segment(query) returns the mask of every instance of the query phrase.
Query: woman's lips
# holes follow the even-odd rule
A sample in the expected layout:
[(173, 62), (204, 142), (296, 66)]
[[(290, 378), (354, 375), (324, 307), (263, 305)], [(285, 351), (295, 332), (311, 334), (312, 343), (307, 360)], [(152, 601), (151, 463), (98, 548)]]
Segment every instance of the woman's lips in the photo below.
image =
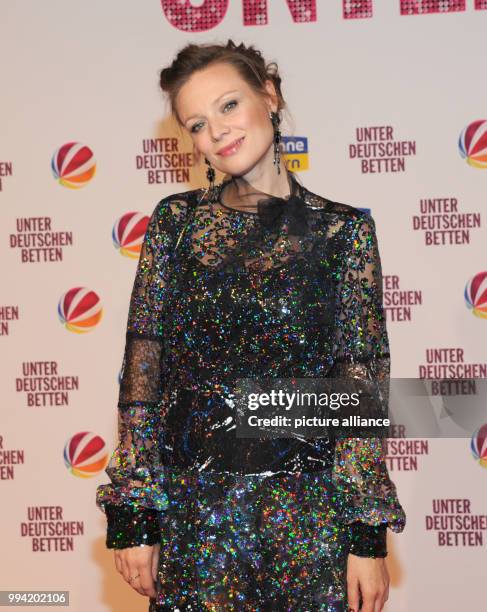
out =
[(244, 137), (242, 137), (229, 145), (217, 151), (217, 154), (221, 156), (228, 156), (234, 154), (239, 148), (241, 144), (244, 139)]

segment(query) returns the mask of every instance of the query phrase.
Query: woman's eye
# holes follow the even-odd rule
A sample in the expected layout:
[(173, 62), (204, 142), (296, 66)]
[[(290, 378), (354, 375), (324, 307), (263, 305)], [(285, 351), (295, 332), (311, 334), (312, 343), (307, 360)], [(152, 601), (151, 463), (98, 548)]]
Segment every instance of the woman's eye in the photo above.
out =
[(228, 108), (231, 105), (237, 105), (237, 101), (233, 100), (234, 101), (229, 101), (226, 105), (225, 103), (224, 110)]
[[(237, 105), (238, 103), (237, 101), (233, 100), (234, 101), (230, 101), (224, 105), (223, 110), (225, 111), (230, 108), (230, 109)], [(191, 133), (197, 133), (202, 125), (201, 123), (198, 123), (194, 125), (190, 128)]]

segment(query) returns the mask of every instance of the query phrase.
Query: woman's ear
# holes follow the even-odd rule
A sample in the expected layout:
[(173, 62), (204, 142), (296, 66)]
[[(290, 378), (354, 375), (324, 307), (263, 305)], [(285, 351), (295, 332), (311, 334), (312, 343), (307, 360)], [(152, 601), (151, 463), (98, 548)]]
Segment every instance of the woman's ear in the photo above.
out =
[(272, 80), (268, 79), (265, 82), (265, 89), (267, 93), (266, 97), (267, 99), (267, 105), (270, 111), (277, 112), (278, 104), (278, 97), (276, 91), (275, 86)]

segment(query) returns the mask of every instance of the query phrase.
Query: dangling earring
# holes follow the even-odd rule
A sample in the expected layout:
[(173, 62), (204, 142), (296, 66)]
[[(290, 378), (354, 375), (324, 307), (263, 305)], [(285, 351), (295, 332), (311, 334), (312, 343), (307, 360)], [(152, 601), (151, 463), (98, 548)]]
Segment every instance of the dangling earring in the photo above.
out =
[(205, 156), (205, 162), (208, 166), (206, 173), (207, 178), (209, 182), (208, 193), (210, 201), (213, 201), (215, 192), (215, 178), (216, 174), (214, 169), (208, 159)]
[(279, 126), (281, 120), (277, 112), (271, 111), (269, 116), (270, 116), (273, 125), (274, 131), (274, 158), (273, 162), (277, 167), (277, 171), (280, 175), (280, 150), (281, 134)]

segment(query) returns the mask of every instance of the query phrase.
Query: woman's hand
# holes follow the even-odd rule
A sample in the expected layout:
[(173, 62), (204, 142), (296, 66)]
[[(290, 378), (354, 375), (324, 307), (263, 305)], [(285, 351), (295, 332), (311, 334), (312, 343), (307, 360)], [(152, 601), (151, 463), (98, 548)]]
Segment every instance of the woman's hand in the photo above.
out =
[[(389, 595), (389, 576), (386, 564), (384, 558), (374, 558), (362, 557), (349, 553), (347, 561), (347, 581), (348, 601), (349, 611), (358, 612), (359, 609), (363, 612), (381, 612), (386, 601)], [(359, 601), (360, 595), (362, 600), (362, 607), (359, 608)]]
[(132, 587), (140, 594), (152, 598), (156, 596), (156, 592), (155, 583), (157, 579), (157, 572), (160, 547), (159, 543), (152, 546), (145, 545), (141, 546), (136, 546), (123, 549), (115, 549), (115, 563), (117, 570)]

